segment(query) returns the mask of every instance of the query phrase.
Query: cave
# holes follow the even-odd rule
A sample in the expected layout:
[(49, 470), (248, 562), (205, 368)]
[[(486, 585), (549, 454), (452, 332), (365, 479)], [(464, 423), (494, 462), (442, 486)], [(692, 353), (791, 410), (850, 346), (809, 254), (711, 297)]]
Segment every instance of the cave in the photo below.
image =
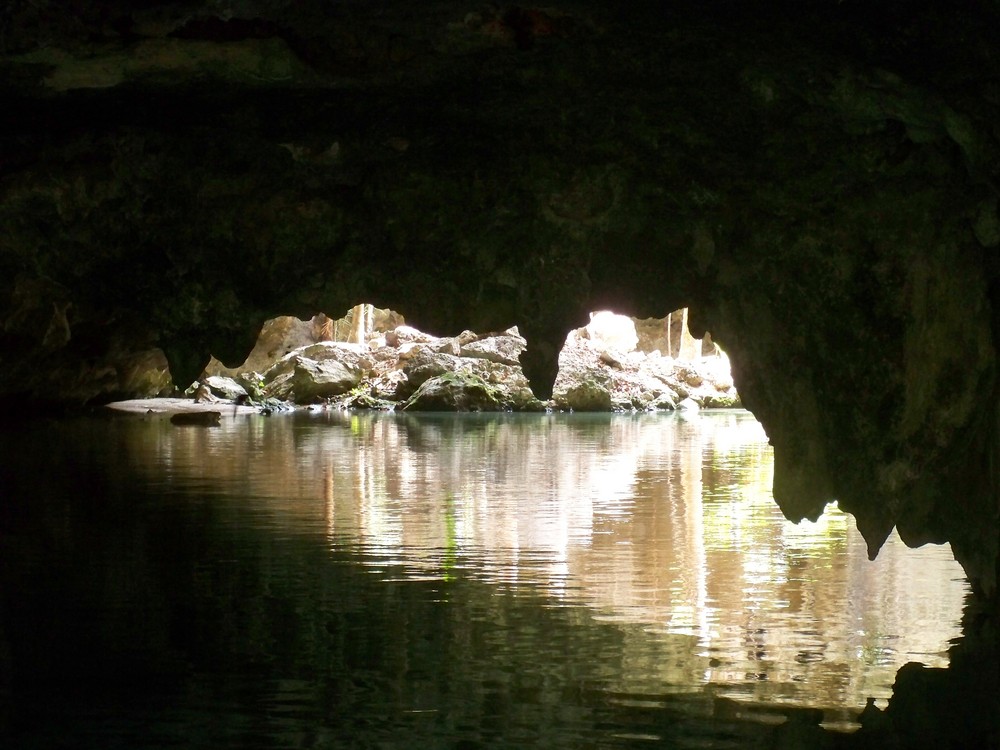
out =
[(568, 1), (542, 7), (356, 0), (341, 2), (21, 2), (0, 9), (0, 390), (12, 410), (33, 416), (138, 395), (128, 374), (153, 347), (164, 351), (178, 387), (194, 381), (213, 355), (230, 367), (244, 361), (266, 319), (346, 309), (360, 300), (404, 312), (413, 326), (436, 331), (519, 329), (529, 343), (522, 363), (538, 398), (550, 395), (561, 342), (595, 309), (648, 318), (688, 306), (692, 336), (708, 332), (727, 351), (742, 401), (764, 426), (775, 455), (774, 497), (789, 520), (817, 519), (832, 500), (854, 517), (873, 558), (894, 528), (909, 547), (949, 541), (973, 588), (978, 617), (997, 623), (1000, 510), (998, 378), (1000, 205), (1000, 5), (993, 1), (633, 2)]

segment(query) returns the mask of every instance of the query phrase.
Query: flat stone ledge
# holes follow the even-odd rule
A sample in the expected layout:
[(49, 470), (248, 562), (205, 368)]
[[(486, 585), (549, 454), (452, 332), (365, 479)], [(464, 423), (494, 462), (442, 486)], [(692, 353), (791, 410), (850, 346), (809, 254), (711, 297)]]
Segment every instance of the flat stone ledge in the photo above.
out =
[(242, 415), (256, 414), (260, 413), (259, 409), (251, 406), (237, 405), (231, 401), (222, 400), (198, 402), (191, 399), (175, 398), (152, 398), (127, 400), (109, 403), (104, 408), (120, 412), (139, 414), (150, 414), (168, 416), (179, 413), (220, 412), (224, 418)]

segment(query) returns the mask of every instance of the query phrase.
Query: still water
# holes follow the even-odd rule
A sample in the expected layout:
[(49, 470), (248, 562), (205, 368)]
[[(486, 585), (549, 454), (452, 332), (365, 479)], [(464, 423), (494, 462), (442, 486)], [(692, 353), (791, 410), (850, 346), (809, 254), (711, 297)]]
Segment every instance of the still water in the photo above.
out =
[(785, 522), (771, 498), (772, 455), (762, 428), (747, 411), (725, 411), (695, 415), (421, 415), (325, 412), (227, 418), (219, 428), (175, 427), (163, 418), (86, 419), (33, 425), (0, 433), (2, 456), (0, 667), (0, 736), (10, 748), (437, 748), (772, 747), (774, 727), (801, 713), (830, 731), (852, 731), (869, 698), (884, 707), (899, 668), (908, 662), (947, 667), (949, 641), (957, 637), (966, 584), (946, 546), (907, 550), (894, 536), (874, 563), (849, 518), (832, 507), (817, 524)]

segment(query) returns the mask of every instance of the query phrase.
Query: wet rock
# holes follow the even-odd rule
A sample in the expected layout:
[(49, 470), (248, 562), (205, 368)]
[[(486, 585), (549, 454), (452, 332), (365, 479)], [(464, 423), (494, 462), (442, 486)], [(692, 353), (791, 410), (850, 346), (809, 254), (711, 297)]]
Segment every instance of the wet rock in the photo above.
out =
[(251, 399), (258, 400), (265, 398), (264, 391), (264, 377), (261, 373), (254, 371), (241, 372), (235, 377), (234, 381), (243, 388)]
[[(408, 344), (401, 351), (396, 370), (391, 368), (391, 363), (381, 362), (377, 369), (383, 371), (375, 380), (375, 392), (380, 395), (389, 393), (390, 385), (395, 384), (395, 390), (391, 392), (391, 397), (400, 401), (408, 400), (428, 380), (444, 376), (469, 377), (474, 385), (481, 381), (489, 386), (499, 408), (514, 410), (532, 410), (543, 409), (544, 405), (536, 399), (525, 376), (519, 366), (507, 364), (482, 357), (459, 356), (435, 350), (430, 345)], [(454, 390), (461, 381), (447, 383), (448, 387)], [(469, 400), (475, 403), (479, 396), (473, 396)], [(484, 349), (483, 353), (491, 351), (512, 351)], [(496, 355), (500, 360), (506, 357)]]
[(387, 398), (381, 397), (376, 391), (372, 390), (365, 392), (359, 392), (356, 390), (347, 394), (342, 398), (331, 401), (331, 406), (341, 409), (355, 409), (385, 411), (389, 411), (394, 410), (397, 406), (397, 402)]
[(592, 373), (590, 377), (585, 376), (580, 380), (571, 383), (560, 389), (553, 392), (553, 400), (558, 408), (575, 411), (610, 411), (613, 406), (610, 378), (600, 373)]
[(498, 363), (482, 359), (467, 360), (470, 372), (483, 380), (495, 389), (498, 399), (505, 410), (522, 411), (540, 411), (546, 409), (546, 404), (535, 398), (528, 381), (520, 367)]
[(677, 408), (678, 398), (670, 389), (665, 389), (662, 393), (656, 395), (646, 403), (645, 408), (652, 410), (673, 410)]

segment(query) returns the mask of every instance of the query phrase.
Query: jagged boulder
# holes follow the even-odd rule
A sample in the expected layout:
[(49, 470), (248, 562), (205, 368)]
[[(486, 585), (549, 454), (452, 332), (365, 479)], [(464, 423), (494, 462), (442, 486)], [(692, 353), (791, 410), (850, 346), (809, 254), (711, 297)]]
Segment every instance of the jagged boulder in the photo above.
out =
[(201, 380), (201, 384), (207, 387), (213, 395), (218, 398), (230, 400), (235, 400), (239, 398), (245, 398), (249, 395), (247, 390), (235, 380), (231, 378), (219, 376), (210, 376)]
[(388, 346), (399, 348), (405, 344), (428, 344), (438, 342), (438, 338), (410, 326), (402, 325), (392, 330), (385, 333), (385, 341)]
[(268, 320), (264, 323), (253, 348), (243, 363), (236, 367), (228, 368), (214, 356), (206, 367), (201, 380), (206, 380), (208, 376), (218, 376), (236, 378), (239, 374), (248, 370), (262, 372), (267, 370), (279, 360), (299, 348), (310, 345), (316, 341), (314, 326), (312, 320), (301, 320), (292, 316), (281, 316)]
[[(314, 344), (341, 343), (359, 343), (357, 337), (383, 342), (386, 332), (402, 327), (405, 321), (402, 315), (392, 310), (376, 308), (371, 305), (363, 304), (354, 307), (339, 319), (334, 319), (321, 312), (309, 319), (301, 319), (291, 316), (281, 316), (267, 320), (261, 328), (256, 343), (244, 362), (237, 367), (228, 368), (213, 356), (204, 371), (201, 380), (214, 375), (236, 378), (247, 372), (265, 372), (283, 358), (295, 351)], [(354, 319), (359, 313), (364, 315), (363, 321)]]
[(517, 411), (539, 411), (546, 409), (546, 404), (540, 401), (534, 396), (529, 383), (520, 367), (498, 363), (483, 359), (466, 359), (470, 372), (490, 385), (495, 391), (503, 409)]
[(400, 400), (408, 399), (425, 381), (438, 376), (470, 369), (468, 363), (462, 362), (461, 358), (449, 353), (436, 351), (426, 344), (412, 349), (403, 350), (399, 360), (399, 370), (403, 376), (398, 382), (395, 397)]
[[(432, 379), (453, 375), (462, 377), (469, 376), (473, 385), (481, 381), (489, 385), (495, 395), (499, 408), (514, 410), (536, 410), (544, 408), (544, 404), (535, 397), (520, 367), (478, 357), (461, 357), (435, 350), (426, 344), (399, 361), (399, 369), (395, 371), (394, 381), (396, 385), (394, 398), (401, 401), (410, 399), (423, 384)], [(456, 389), (464, 381), (447, 382), (447, 388)], [(383, 376), (383, 380), (394, 377), (391, 371)]]
[(527, 343), (515, 326), (500, 334), (485, 336), (461, 345), (460, 350), (461, 356), (488, 360), (497, 363), (516, 367), (520, 367), (520, 356), (525, 351)]
[(403, 409), (410, 411), (500, 411), (504, 409), (502, 391), (496, 386), (488, 383), (480, 377), (471, 372), (459, 371), (435, 376), (425, 380), (405, 403)]
[(304, 357), (295, 357), (291, 369), (283, 372), (267, 385), (265, 392), (268, 397), (300, 403), (311, 403), (345, 394), (357, 386), (364, 373), (350, 368), (343, 363), (333, 359), (318, 362)]
[(612, 384), (610, 377), (600, 372), (591, 372), (587, 376), (579, 377), (565, 387), (553, 393), (553, 399), (559, 408), (576, 411), (609, 411), (613, 409)]
[[(390, 408), (399, 403), (416, 410), (538, 410), (546, 408), (535, 396), (518, 362), (527, 345), (516, 326), (498, 333), (480, 334), (466, 330), (456, 336), (438, 337), (401, 324), (392, 330), (365, 337), (364, 344), (324, 340), (303, 345), (275, 360), (262, 375), (254, 371), (240, 372), (236, 381), (215, 376), (203, 377), (200, 382), (206, 397), (232, 399), (245, 395), (304, 404), (333, 399), (344, 408)], [(685, 398), (705, 407), (739, 406), (725, 356), (678, 362), (658, 352), (625, 351), (636, 343), (634, 320), (604, 311), (593, 316), (589, 326), (569, 333), (559, 359), (560, 369), (553, 391), (553, 404), (559, 409), (583, 411), (671, 410)], [(318, 316), (323, 332), (307, 335), (287, 319), (270, 330), (297, 331), (306, 337), (329, 333), (329, 319)]]
[(263, 374), (263, 392), (267, 397), (303, 403), (309, 403), (342, 395), (355, 388), (372, 369), (372, 363), (367, 346), (340, 342), (324, 341), (300, 348), (282, 358)]

